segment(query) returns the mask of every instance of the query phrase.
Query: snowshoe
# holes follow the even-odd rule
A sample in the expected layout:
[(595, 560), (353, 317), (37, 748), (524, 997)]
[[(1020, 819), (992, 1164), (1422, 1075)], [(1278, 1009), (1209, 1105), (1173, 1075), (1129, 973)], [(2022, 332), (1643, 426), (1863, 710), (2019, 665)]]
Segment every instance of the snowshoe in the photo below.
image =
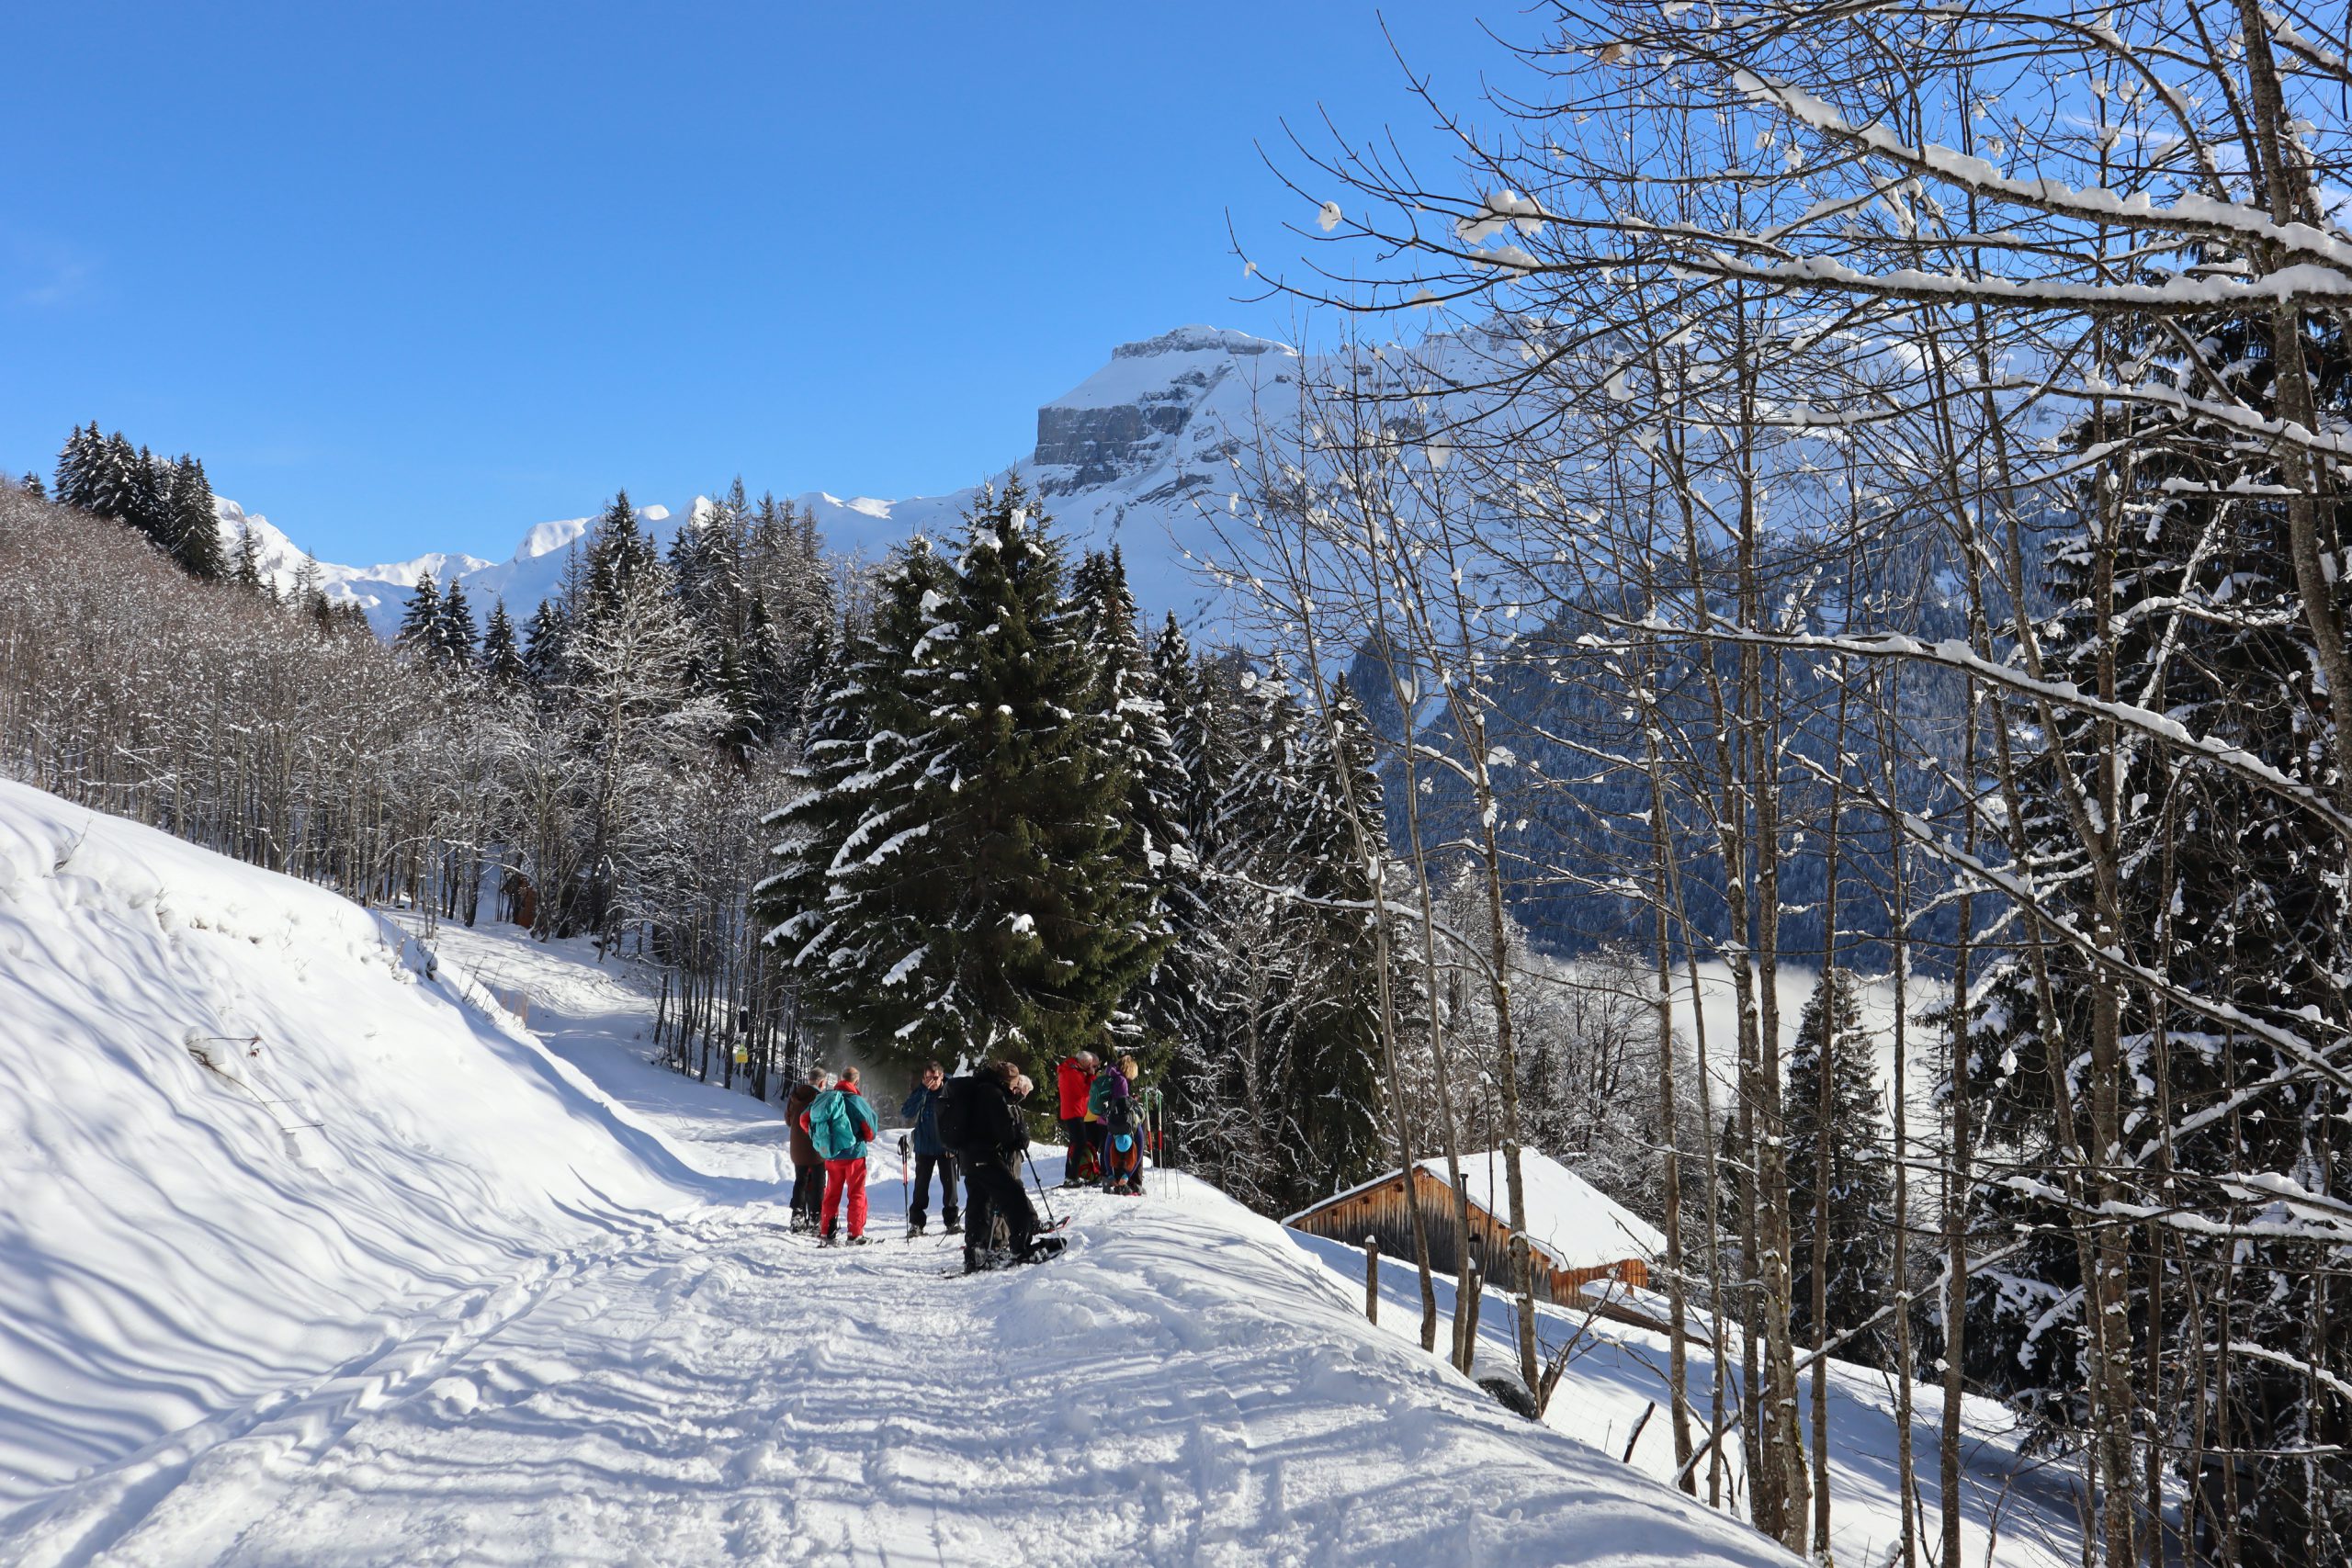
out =
[(949, 1218), (944, 1225), (944, 1234), (951, 1235), (961, 1234), (963, 1227), (962, 1222), (956, 1218)]
[(926, 1224), (924, 1221), (917, 1220), (910, 1223), (906, 1233), (908, 1239), (911, 1240), (925, 1234)]
[(819, 1246), (825, 1247), (833, 1247), (840, 1245), (839, 1237), (831, 1234), (826, 1234), (820, 1236)]
[(1041, 1235), (1033, 1239), (1018, 1259), (1024, 1263), (1037, 1263), (1048, 1260), (1061, 1254), (1067, 1246), (1066, 1238), (1053, 1235)]
[(873, 1238), (864, 1235), (858, 1235), (849, 1238), (849, 1245), (856, 1247), (862, 1247), (869, 1244)]

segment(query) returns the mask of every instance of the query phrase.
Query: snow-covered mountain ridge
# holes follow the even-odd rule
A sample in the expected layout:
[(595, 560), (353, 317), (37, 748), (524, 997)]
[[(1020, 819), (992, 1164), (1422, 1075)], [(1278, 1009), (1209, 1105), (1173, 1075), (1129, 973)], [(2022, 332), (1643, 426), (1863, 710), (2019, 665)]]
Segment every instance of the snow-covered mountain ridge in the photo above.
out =
[[(1259, 404), (1292, 399), (1302, 359), (1293, 346), (1236, 331), (1193, 324), (1115, 348), (1105, 367), (1038, 409), (1033, 450), (983, 481), (1000, 484), (1015, 476), (1041, 495), (1067, 537), (1079, 544), (1122, 547), (1139, 599), (1152, 611), (1173, 609), (1190, 617), (1206, 597), (1184, 556), (1216, 554), (1213, 531), (1202, 515), (1201, 499), (1231, 491), (1230, 459), (1257, 421)], [(357, 603), (379, 635), (390, 635), (421, 573), (460, 581), (479, 615), (502, 599), (518, 620), (559, 588), (570, 551), (590, 523), (581, 517), (531, 525), (508, 558), (497, 562), (450, 550), (365, 568), (318, 562), (318, 581), (332, 599)], [(952, 531), (979, 486), (945, 494), (893, 500), (808, 491), (791, 499), (814, 513), (831, 547), (876, 558), (907, 536)], [(233, 556), (241, 528), (254, 528), (262, 564), (281, 589), (293, 585), (304, 552), (266, 516), (224, 499), (218, 502), (225, 548)], [(639, 518), (662, 543), (706, 502), (698, 496), (676, 509), (660, 503), (639, 508)]]

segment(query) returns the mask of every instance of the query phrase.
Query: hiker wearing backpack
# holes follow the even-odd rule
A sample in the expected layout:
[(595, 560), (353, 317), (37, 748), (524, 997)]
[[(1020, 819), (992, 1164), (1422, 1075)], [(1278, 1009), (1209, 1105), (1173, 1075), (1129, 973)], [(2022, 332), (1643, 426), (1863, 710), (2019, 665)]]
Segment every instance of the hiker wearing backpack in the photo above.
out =
[(1040, 1261), (1062, 1250), (1060, 1237), (1037, 1237), (1038, 1218), (1021, 1179), (1019, 1165), (1029, 1141), (1019, 1102), (1034, 1089), (1031, 1081), (1012, 1061), (1001, 1061), (948, 1082), (938, 1119), (942, 1136), (962, 1167), (967, 1189), (965, 1272), (972, 1273), (992, 1266), (992, 1233), (997, 1221), (1004, 1223), (1012, 1261)]
[(1062, 1060), (1057, 1066), (1057, 1116), (1066, 1145), (1064, 1187), (1075, 1187), (1092, 1181), (1099, 1174), (1094, 1124), (1089, 1114), (1089, 1099), (1098, 1063), (1094, 1053), (1082, 1050)]
[(795, 1173), (790, 1202), (790, 1229), (795, 1232), (812, 1231), (818, 1227), (825, 1179), (824, 1161), (817, 1152), (806, 1130), (805, 1114), (827, 1085), (827, 1076), (822, 1068), (811, 1068), (803, 1080), (791, 1087), (786, 1105), (790, 1157)]
[(820, 1244), (831, 1247), (838, 1244), (837, 1223), (846, 1205), (851, 1245), (864, 1245), (868, 1209), (865, 1190), (867, 1145), (876, 1134), (876, 1119), (859, 1089), (859, 1070), (854, 1066), (844, 1068), (836, 1086), (818, 1096), (799, 1122), (826, 1167)]
[(944, 1232), (952, 1235), (962, 1229), (956, 1187), (957, 1170), (956, 1157), (942, 1140), (938, 1124), (939, 1103), (944, 1093), (944, 1075), (942, 1064), (933, 1061), (924, 1067), (916, 1085), (902, 1104), (901, 1118), (910, 1124), (915, 1165), (908, 1213), (908, 1236), (922, 1235), (926, 1228), (930, 1189), (934, 1170), (938, 1176)]
[(1142, 1128), (1131, 1086), (1138, 1069), (1134, 1056), (1122, 1056), (1116, 1065), (1107, 1065), (1097, 1076), (1091, 1094), (1091, 1107), (1102, 1130), (1102, 1162), (1106, 1190), (1114, 1194), (1140, 1195)]

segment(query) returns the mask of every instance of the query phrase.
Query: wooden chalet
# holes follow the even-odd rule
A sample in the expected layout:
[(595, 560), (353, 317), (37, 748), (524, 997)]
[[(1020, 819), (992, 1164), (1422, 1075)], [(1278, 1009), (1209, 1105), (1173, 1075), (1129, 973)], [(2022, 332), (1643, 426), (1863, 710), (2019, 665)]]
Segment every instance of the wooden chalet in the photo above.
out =
[[(1522, 1149), (1521, 1161), (1531, 1241), (1539, 1264), (1534, 1293), (1555, 1303), (1574, 1301), (1584, 1285), (1604, 1280), (1646, 1288), (1651, 1258), (1664, 1252), (1664, 1238), (1657, 1230), (1550, 1157)], [(1385, 1257), (1410, 1262), (1415, 1257), (1409, 1201), (1423, 1209), (1434, 1271), (1460, 1277), (1462, 1260), (1455, 1255), (1454, 1199), (1442, 1159), (1432, 1159), (1403, 1171), (1394, 1171), (1290, 1215), (1284, 1224), (1357, 1247), (1372, 1239)], [(1469, 1212), (1471, 1247), (1494, 1286), (1506, 1287), (1510, 1208), (1501, 1152), (1483, 1151), (1461, 1159)]]

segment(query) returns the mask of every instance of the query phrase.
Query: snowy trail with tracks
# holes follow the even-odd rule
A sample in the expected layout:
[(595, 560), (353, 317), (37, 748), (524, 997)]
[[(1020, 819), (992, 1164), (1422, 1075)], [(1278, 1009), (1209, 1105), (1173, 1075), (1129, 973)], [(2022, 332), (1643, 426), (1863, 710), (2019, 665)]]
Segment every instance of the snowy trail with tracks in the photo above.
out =
[[(1069, 1252), (1052, 1265), (961, 1279), (951, 1237), (907, 1240), (893, 1156), (873, 1189), (875, 1246), (825, 1249), (785, 1229), (781, 1195), (713, 1202), (564, 1246), (401, 1319), (362, 1356), (162, 1438), (36, 1498), (0, 1522), (0, 1562), (43, 1568), (495, 1563), (1000, 1563), (1053, 1561), (1183, 1563), (1787, 1563), (1776, 1548), (1578, 1442), (1517, 1420), (1442, 1366), (1365, 1323), (1350, 1287), (1268, 1223), (1197, 1183), (1164, 1177), (1145, 1200), (1077, 1196)], [(526, 997), (533, 1032), (635, 1121), (730, 1194), (775, 1191), (783, 1127), (773, 1110), (647, 1064), (648, 1003), (625, 973), (503, 931), (436, 934), (443, 983), (469, 996)], [(1057, 1181), (1058, 1157), (1041, 1150), (1040, 1174)]]

